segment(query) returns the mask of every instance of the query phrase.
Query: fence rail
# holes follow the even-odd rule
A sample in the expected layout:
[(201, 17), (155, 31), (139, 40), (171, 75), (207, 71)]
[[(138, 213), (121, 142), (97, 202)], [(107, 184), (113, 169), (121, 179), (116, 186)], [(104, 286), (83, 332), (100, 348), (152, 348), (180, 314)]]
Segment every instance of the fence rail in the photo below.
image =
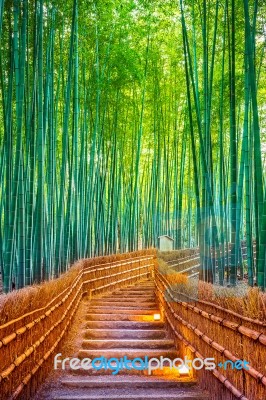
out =
[[(195, 251), (192, 256), (191, 254), (183, 257), (172, 260), (166, 261), (169, 266), (173, 269), (180, 273), (186, 274), (190, 278), (197, 277), (200, 273), (200, 254), (199, 249), (195, 248)], [(247, 247), (244, 241), (241, 245), (241, 259), (239, 263), (239, 267), (243, 261), (247, 261)], [(231, 254), (230, 252), (224, 256), (225, 267), (228, 268), (230, 265)], [(253, 243), (253, 252), (254, 262), (256, 262), (256, 243)], [(218, 261), (217, 252), (215, 252), (215, 264), (216, 272), (218, 272)]]
[(181, 351), (183, 356), (197, 357), (203, 359), (210, 357), (214, 358), (217, 365), (228, 360), (235, 362), (239, 360), (247, 360), (250, 364), (248, 370), (239, 371), (228, 369), (222, 373), (217, 368), (212, 371), (199, 371), (198, 376), (201, 386), (210, 391), (213, 400), (229, 400), (238, 398), (244, 400), (264, 400), (266, 396), (266, 378), (265, 371), (266, 349), (266, 325), (260, 321), (244, 317), (239, 314), (202, 300), (198, 300), (178, 292), (157, 269), (155, 276), (156, 289), (162, 312), (165, 316), (171, 330), (175, 335), (177, 341), (181, 342)]

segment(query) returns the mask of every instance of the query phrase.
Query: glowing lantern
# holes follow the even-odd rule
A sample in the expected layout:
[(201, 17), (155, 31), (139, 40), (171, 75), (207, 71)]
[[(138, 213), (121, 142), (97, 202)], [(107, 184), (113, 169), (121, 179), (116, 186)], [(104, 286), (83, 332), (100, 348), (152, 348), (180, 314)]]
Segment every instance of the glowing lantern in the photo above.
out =
[(183, 365), (179, 368), (178, 369), (178, 370), (181, 376), (182, 375), (189, 375), (189, 369), (184, 365)]

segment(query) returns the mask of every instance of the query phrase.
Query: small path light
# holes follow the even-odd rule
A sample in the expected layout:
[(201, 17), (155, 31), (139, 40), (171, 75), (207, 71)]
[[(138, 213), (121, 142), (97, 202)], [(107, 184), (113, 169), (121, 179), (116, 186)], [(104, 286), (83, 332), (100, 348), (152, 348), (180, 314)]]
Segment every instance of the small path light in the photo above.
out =
[(159, 313), (155, 313), (154, 315), (154, 319), (155, 321), (159, 321), (161, 319), (161, 315)]
[(182, 365), (182, 367), (181, 365), (179, 369), (178, 367), (178, 373), (179, 371), (180, 375), (189, 375), (189, 369), (184, 365)]

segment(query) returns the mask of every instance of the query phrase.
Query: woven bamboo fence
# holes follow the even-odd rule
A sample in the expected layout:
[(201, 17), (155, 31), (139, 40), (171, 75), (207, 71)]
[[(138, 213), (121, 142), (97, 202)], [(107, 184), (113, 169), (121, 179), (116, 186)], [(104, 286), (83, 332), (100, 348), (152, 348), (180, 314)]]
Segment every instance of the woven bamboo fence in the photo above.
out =
[(250, 400), (266, 400), (266, 323), (248, 318), (209, 302), (191, 298), (184, 294), (177, 291), (163, 274), (156, 270), (155, 275), (156, 290), (162, 314), (168, 323), (169, 329), (174, 335), (182, 357), (186, 356), (190, 359), (197, 358), (204, 359), (210, 357), (215, 359), (216, 366), (221, 362), (223, 363), (228, 360), (235, 362), (239, 360), (245, 360), (249, 362), (248, 369), (236, 370), (228, 366), (225, 370), (218, 367), (211, 371), (203, 369), (196, 372), (200, 386), (204, 389), (209, 390), (212, 400), (231, 400), (235, 399)]
[[(60, 291), (49, 303), (46, 298), (38, 299), (38, 305), (41, 301), (44, 306), (36, 308), (33, 303), (31, 311), (26, 301), (27, 307), (22, 315), (15, 319), (11, 320), (0, 326), (0, 400), (31, 399), (39, 386), (53, 367), (52, 358), (67, 330), (83, 296), (88, 293), (90, 297), (96, 295), (131, 284), (143, 279), (147, 279), (152, 273), (155, 263), (155, 250), (147, 250), (137, 252), (82, 260), (76, 263), (73, 279), (67, 279), (68, 273), (57, 280)], [(25, 290), (17, 292), (17, 301), (23, 301)], [(46, 282), (48, 288), (51, 282)], [(65, 287), (64, 282), (69, 282)]]

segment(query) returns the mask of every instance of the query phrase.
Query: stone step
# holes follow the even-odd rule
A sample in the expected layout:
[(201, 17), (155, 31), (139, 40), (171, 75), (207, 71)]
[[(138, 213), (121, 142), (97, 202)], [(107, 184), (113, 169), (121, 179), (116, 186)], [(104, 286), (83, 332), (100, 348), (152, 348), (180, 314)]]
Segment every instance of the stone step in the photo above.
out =
[(124, 287), (128, 288), (132, 288), (147, 287), (153, 287), (155, 286), (154, 282), (148, 281), (150, 280), (144, 280), (146, 281), (139, 282), (136, 284), (132, 283), (134, 284), (127, 285), (123, 287), (126, 288)]
[(129, 285), (128, 287), (143, 287), (141, 286), (149, 287), (153, 287), (155, 286), (154, 282), (147, 280), (143, 280), (145, 281), (139, 282), (136, 284)]
[(80, 349), (78, 353), (78, 358), (82, 359), (85, 358), (91, 358), (91, 359), (100, 357), (104, 357), (108, 359), (113, 358), (117, 358), (119, 359), (125, 356), (129, 358), (129, 359), (140, 358), (144, 359), (145, 355), (149, 358), (154, 358), (152, 357), (160, 358), (161, 356), (166, 357), (173, 359), (177, 358), (177, 351), (175, 347), (166, 349), (158, 348), (154, 349), (146, 348), (135, 349), (125, 348), (120, 347), (122, 348), (106, 349), (107, 348), (101, 349)]
[[(125, 297), (126, 299), (126, 294), (123, 293), (126, 293), (132, 296), (133, 296), (136, 291), (135, 292), (131, 291), (125, 291), (121, 292), (118, 290), (114, 291), (114, 292), (103, 295), (102, 296), (101, 298), (103, 299), (114, 298), (114, 297), (118, 298)], [(141, 298), (150, 297), (154, 298), (155, 296), (156, 298), (155, 291), (153, 290), (149, 290), (148, 292), (143, 290), (142, 292), (142, 290), (139, 292), (136, 293), (141, 293)]]
[[(143, 291), (147, 290), (151, 290), (156, 288), (157, 287), (153, 284), (149, 285), (142, 285), (132, 286), (128, 287), (128, 289), (143, 290)], [(120, 288), (123, 289), (127, 289), (125, 286), (124, 288)]]
[(87, 339), (97, 338), (98, 339), (113, 339), (117, 338), (126, 339), (144, 339), (142, 340), (151, 339), (161, 339), (166, 337), (166, 333), (165, 330), (161, 329), (123, 329), (88, 329), (84, 331), (84, 337)]
[(145, 342), (141, 339), (124, 339), (118, 338), (120, 339), (103, 339), (105, 340), (97, 339), (90, 339), (82, 341), (82, 349), (113, 349), (117, 350), (121, 348), (132, 349), (151, 349), (149, 350), (156, 349), (174, 349), (174, 341), (171, 339), (145, 339)]
[[(114, 376), (112, 371), (115, 371), (117, 367), (117, 362), (110, 362), (111, 365), (107, 368), (104, 368), (100, 362), (96, 362), (96, 368), (92, 368), (90, 364), (86, 369), (82, 368), (76, 370), (69, 367), (71, 366), (67, 360), (64, 364), (64, 370), (69, 373), (71, 377), (76, 376), (76, 377), (85, 376), (98, 377), (111, 375)], [(136, 367), (135, 369), (129, 369), (123, 368), (123, 370), (118, 373), (120, 374), (132, 376), (147, 376), (149, 371), (142, 369), (144, 364), (136, 361), (135, 363)], [(157, 364), (155, 362), (151, 362), (154, 366), (154, 368), (157, 368)], [(152, 375), (149, 375), (150, 376), (156, 375), (156, 371), (152, 371)], [(196, 382), (189, 379), (188, 382), (192, 383)], [(62, 369), (62, 366), (58, 366), (58, 369)], [(184, 378), (182, 378), (181, 382), (184, 382)], [(168, 373), (163, 374), (166, 376)]]
[(149, 388), (153, 389), (160, 388), (166, 389), (173, 388), (177, 388), (192, 387), (196, 385), (195, 381), (189, 381), (185, 382), (180, 379), (175, 379), (159, 378), (151, 376), (134, 376), (122, 375), (117, 375), (110, 376), (106, 375), (104, 376), (88, 377), (84, 376), (78, 377), (74, 377), (70, 375), (62, 379), (61, 383), (65, 386), (71, 387), (86, 388), (110, 388), (108, 389), (117, 388), (122, 388), (126, 389), (130, 387), (130, 389), (136, 388)]
[(110, 313), (99, 313), (97, 312), (89, 314), (86, 316), (86, 320), (89, 321), (144, 321), (142, 320), (149, 321), (154, 321), (154, 319), (153, 314), (156, 313), (156, 310), (149, 314), (148, 314), (145, 309), (141, 314), (132, 314), (120, 313), (122, 314), (114, 313), (116, 314)]
[(111, 299), (107, 301), (99, 301), (99, 299), (93, 300), (91, 300), (88, 306), (88, 307), (95, 306), (99, 306), (99, 305), (103, 306), (108, 305), (127, 306), (134, 306), (138, 305), (142, 307), (146, 304), (152, 305), (157, 303), (156, 299), (154, 298), (150, 301), (141, 301), (136, 295), (136, 297), (135, 299), (131, 298), (123, 299), (122, 301), (118, 300), (113, 300)]
[(130, 288), (126, 287), (128, 288), (121, 288), (113, 291), (113, 293), (121, 293), (119, 294), (126, 293), (142, 293), (140, 294), (145, 295), (149, 294), (154, 295), (155, 291), (155, 287), (143, 288)]
[(140, 298), (136, 296), (135, 299), (126, 297), (120, 298), (122, 297), (118, 297), (98, 299), (91, 300), (90, 305), (90, 306), (99, 305), (111, 304), (120, 305), (129, 304), (129, 305), (135, 302), (139, 303), (137, 304), (148, 303), (157, 303), (156, 298), (154, 297), (146, 297)]
[(203, 393), (198, 390), (189, 389), (189, 388), (180, 389), (170, 388), (166, 390), (164, 389), (136, 389), (130, 390), (130, 388), (124, 389), (98, 389), (96, 393), (88, 393), (87, 389), (72, 388), (71, 393), (68, 390), (65, 394), (60, 391), (53, 393), (53, 400), (115, 400), (119, 399), (128, 400), (180, 400), (209, 400), (208, 395)]
[(89, 310), (87, 311), (91, 311), (95, 309), (96, 308), (100, 310), (111, 310), (115, 307), (115, 308), (117, 311), (122, 310), (141, 310), (139, 311), (146, 310), (156, 310), (158, 309), (158, 305), (156, 303), (152, 304), (144, 304), (144, 303), (140, 306), (137, 304), (136, 304), (121, 306), (109, 304), (110, 305), (97, 305), (89, 307)]
[(160, 321), (147, 322), (143, 321), (144, 322), (136, 321), (88, 321), (85, 326), (86, 328), (93, 329), (151, 329), (162, 328), (164, 327), (164, 323)]
[(143, 290), (147, 288), (155, 288), (155, 285), (153, 284), (143, 284), (145, 283), (136, 285), (125, 286), (120, 288), (121, 290), (126, 289), (136, 289), (141, 290), (139, 289)]
[[(157, 302), (157, 301), (156, 297), (150, 295), (148, 296), (144, 296), (132, 294), (120, 295), (116, 295), (114, 294), (112, 299), (110, 299), (111, 301), (120, 302), (142, 302)], [(97, 300), (99, 299), (94, 299)], [(107, 298), (106, 300), (108, 300)]]
[(141, 289), (143, 288), (135, 287), (137, 288), (123, 288), (114, 290), (112, 293), (142, 293), (144, 295), (150, 294), (151, 292), (153, 295), (156, 289), (155, 287), (145, 288)]
[(144, 295), (150, 294), (150, 293), (154, 294), (154, 292), (156, 289), (155, 287), (143, 288), (135, 287), (137, 288), (130, 288), (126, 287), (128, 288), (123, 288), (115, 290), (111, 293), (140, 293)]
[(152, 309), (138, 308), (140, 309), (126, 309), (114, 307), (115, 308), (104, 308), (92, 307), (91, 309), (90, 307), (88, 314), (86, 315), (95, 314), (106, 314), (106, 312), (110, 313), (111, 314), (121, 314), (140, 315), (140, 314), (147, 315), (152, 315), (155, 313), (159, 313), (159, 312), (158, 308)]
[[(154, 298), (155, 294), (156, 293), (152, 290), (146, 291), (147, 292), (137, 291), (131, 291), (126, 290), (122, 291), (115, 291), (111, 293), (112, 296), (119, 297), (127, 297), (132, 296), (130, 297), (135, 297), (139, 296), (139, 298), (152, 297)], [(106, 297), (101, 297), (104, 298)]]

